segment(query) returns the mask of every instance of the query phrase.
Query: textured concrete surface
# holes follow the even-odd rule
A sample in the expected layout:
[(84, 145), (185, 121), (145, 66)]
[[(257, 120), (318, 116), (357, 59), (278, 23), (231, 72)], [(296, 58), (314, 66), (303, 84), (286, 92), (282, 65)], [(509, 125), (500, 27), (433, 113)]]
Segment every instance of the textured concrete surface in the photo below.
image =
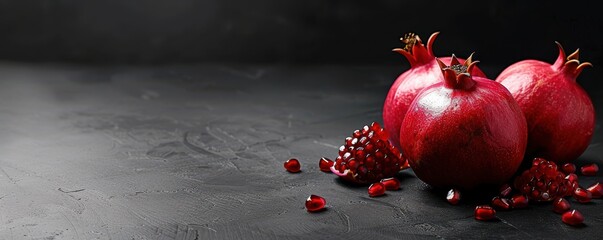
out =
[[(338, 147), (353, 130), (373, 121), (380, 121), (381, 104), (392, 81), (401, 69), (394, 67), (348, 66), (236, 66), (202, 65), (142, 67), (94, 67), (63, 65), (37, 65), (2, 63), (0, 67), (0, 239), (435, 239), (479, 239), (595, 239), (603, 235), (603, 203), (600, 199), (587, 204), (570, 203), (585, 215), (586, 228), (575, 228), (564, 225), (548, 204), (531, 206), (527, 209), (498, 213), (499, 221), (480, 222), (473, 219), (473, 206), (486, 202), (479, 193), (455, 207), (446, 202), (444, 193), (426, 186), (409, 169), (398, 175), (402, 183), (402, 189), (378, 198), (369, 198), (365, 188), (341, 183), (334, 175), (320, 172), (317, 164), (320, 157), (336, 157)], [(599, 117), (595, 138), (587, 151), (577, 162), (578, 166), (593, 162), (603, 167), (603, 134)], [(311, 214), (304, 209), (304, 202), (309, 194), (321, 195), (327, 199), (328, 211)], [(291, 175), (283, 169), (283, 162), (293, 156), (301, 161), (303, 172)], [(597, 105), (598, 114), (603, 112), (600, 89), (590, 88), (589, 92)], [(603, 179), (603, 172), (597, 176), (580, 178), (584, 187)]]

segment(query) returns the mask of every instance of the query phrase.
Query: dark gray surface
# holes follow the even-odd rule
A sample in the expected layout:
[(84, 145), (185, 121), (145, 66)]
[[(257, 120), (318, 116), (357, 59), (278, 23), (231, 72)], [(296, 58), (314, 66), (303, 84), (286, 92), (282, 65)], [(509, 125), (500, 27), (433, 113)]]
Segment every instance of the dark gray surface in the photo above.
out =
[[(456, 239), (488, 238), (513, 239), (596, 239), (603, 234), (603, 201), (596, 200), (589, 204), (571, 203), (585, 214), (586, 228), (573, 228), (562, 223), (559, 215), (552, 212), (550, 205), (532, 205), (529, 209), (498, 213), (499, 222), (480, 222), (473, 219), (473, 209), (478, 200), (468, 200), (458, 206), (450, 206), (441, 194), (424, 185), (408, 170), (401, 174), (402, 189), (378, 198), (369, 198), (365, 187), (352, 187), (337, 181), (334, 175), (320, 172), (317, 165), (319, 157), (336, 157), (338, 147), (353, 130), (381, 118), (381, 105), (389, 86), (402, 68), (397, 67), (353, 66), (237, 66), (203, 65), (152, 67), (95, 67), (1, 63), (0, 71), (0, 239), (431, 239), (435, 238)], [(603, 167), (603, 135), (599, 117), (594, 140), (577, 165), (594, 162)], [(310, 215), (304, 208), (304, 201), (309, 194), (323, 195), (328, 203), (328, 211)], [(303, 172), (296, 174), (287, 173), (281, 164), (292, 156), (301, 160)], [(592, 88), (588, 90), (597, 105), (597, 112), (602, 113), (601, 90)], [(585, 186), (603, 178), (600, 171), (597, 177), (580, 177)]]

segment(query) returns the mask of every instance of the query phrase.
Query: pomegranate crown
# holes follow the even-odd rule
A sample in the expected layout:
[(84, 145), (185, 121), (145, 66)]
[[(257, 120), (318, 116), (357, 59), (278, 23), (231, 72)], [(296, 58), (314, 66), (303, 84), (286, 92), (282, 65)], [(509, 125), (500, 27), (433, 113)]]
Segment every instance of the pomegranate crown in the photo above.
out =
[(462, 65), (457, 57), (453, 54), (452, 54), (450, 66), (448, 66), (436, 57), (436, 60), (441, 69), (444, 76), (445, 87), (446, 86), (450, 88), (457, 89), (469, 90), (473, 88), (475, 84), (475, 82), (470, 74), (475, 66), (479, 61), (472, 61), (473, 52), (465, 61)]
[(434, 32), (429, 38), (426, 47), (422, 42), (419, 36), (414, 33), (407, 33), (399, 40), (405, 45), (401, 48), (396, 48), (392, 50), (401, 54), (406, 57), (412, 67), (419, 65), (425, 64), (433, 60), (435, 57), (433, 53), (432, 45), (439, 33), (440, 32)]
[(553, 63), (553, 67), (559, 70), (570, 74), (574, 76), (574, 79), (579, 75), (584, 68), (588, 66), (592, 67), (592, 63), (586, 62), (580, 63), (579, 58), (579, 49), (576, 49), (573, 53), (566, 57), (565, 51), (560, 43), (556, 41), (556, 43), (559, 49), (559, 55), (554, 64)]

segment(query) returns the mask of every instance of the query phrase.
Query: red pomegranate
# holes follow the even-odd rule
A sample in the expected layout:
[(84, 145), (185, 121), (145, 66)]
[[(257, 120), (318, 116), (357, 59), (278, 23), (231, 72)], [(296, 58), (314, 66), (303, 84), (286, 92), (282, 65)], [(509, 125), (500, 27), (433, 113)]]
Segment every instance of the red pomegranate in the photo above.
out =
[[(421, 89), (444, 80), (434, 56), (432, 46), (439, 32), (435, 32), (429, 38), (426, 47), (422, 42), (418, 35), (411, 33), (405, 34), (401, 40), (404, 45), (404, 48), (397, 48), (392, 50), (403, 55), (410, 62), (410, 68), (399, 76), (390, 88), (383, 107), (383, 118), (384, 128), (389, 131), (390, 141), (397, 147), (399, 147), (399, 136), (400, 126), (407, 110), (413, 100)], [(475, 76), (486, 77), (484, 73), (477, 67), (473, 67), (471, 74)], [(446, 64), (450, 64), (450, 57), (438, 58)], [(461, 63), (466, 60), (458, 59)]]
[(585, 151), (591, 140), (595, 125), (595, 115), (593, 105), (588, 95), (576, 82), (577, 77), (585, 67), (592, 66), (589, 62), (579, 63), (579, 49), (566, 57), (561, 45), (557, 43), (559, 50), (559, 56), (553, 65), (537, 60), (524, 60), (511, 65), (501, 72), (496, 81), (501, 83), (511, 92), (521, 108), (527, 120), (529, 137), (527, 151), (528, 157), (541, 157), (559, 164), (573, 161)]
[(437, 187), (457, 187), (463, 189), (471, 189), (480, 185), (503, 184), (513, 176), (522, 161), (527, 143), (527, 125), (522, 112), (510, 93), (500, 83), (481, 77), (469, 75), (476, 62), (466, 61), (462, 66), (453, 54), (450, 67), (438, 60), (443, 76), (442, 82), (430, 86), (421, 91), (411, 104), (402, 123), (400, 133), (400, 143), (413, 171), (424, 182)]

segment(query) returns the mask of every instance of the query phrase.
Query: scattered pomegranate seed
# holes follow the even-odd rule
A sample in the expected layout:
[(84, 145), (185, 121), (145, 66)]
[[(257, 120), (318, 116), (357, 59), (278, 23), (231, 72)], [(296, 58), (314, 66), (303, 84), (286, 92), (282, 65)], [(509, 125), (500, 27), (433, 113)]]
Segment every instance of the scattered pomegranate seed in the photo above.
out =
[(570, 173), (564, 178), (569, 181), (570, 185), (571, 191), (568, 195), (567, 193), (566, 196), (571, 196), (571, 194), (578, 186), (579, 188), (579, 184), (578, 180), (579, 180), (577, 175), (573, 173)]
[(553, 211), (557, 213), (562, 214), (566, 212), (570, 209), (571, 205), (570, 204), (566, 199), (562, 198), (559, 198), (553, 202)]
[(509, 184), (506, 184), (502, 185), (499, 192), (499, 196), (501, 197), (505, 197), (509, 196), (510, 192), (511, 194), (512, 189), (510, 185)]
[(368, 191), (370, 197), (376, 197), (384, 195), (386, 189), (383, 183), (377, 182), (379, 183), (374, 183), (369, 186)]
[(296, 173), (301, 171), (301, 166), (298, 160), (294, 158), (287, 160), (284, 164), (285, 169), (290, 172), (292, 173)]
[(514, 208), (523, 208), (527, 207), (529, 202), (527, 197), (525, 195), (519, 194), (515, 194), (511, 199), (511, 206)]
[(576, 169), (576, 168), (575, 164), (571, 163), (565, 163), (562, 167), (562, 171), (567, 174), (574, 173), (575, 173)]
[(591, 193), (592, 198), (599, 198), (603, 197), (603, 184), (602, 184), (599, 182), (596, 183), (592, 185), (587, 188), (587, 191)]
[(511, 205), (508, 199), (499, 197), (494, 197), (491, 202), (491, 205), (495, 208), (499, 210), (509, 210), (511, 209)]
[(592, 196), (591, 192), (579, 187), (574, 190), (573, 196), (578, 202), (583, 203), (587, 203), (591, 201), (592, 197)]
[(583, 223), (584, 219), (583, 215), (577, 210), (566, 211), (562, 216), (562, 221), (567, 224), (570, 225), (575, 226), (580, 225)]
[(331, 159), (324, 157), (322, 157), (319, 161), (319, 166), (320, 170), (324, 172), (331, 173), (331, 169), (330, 171), (331, 165), (332, 167), (334, 163)]
[(390, 191), (399, 190), (400, 188), (400, 182), (398, 179), (394, 178), (385, 178), (380, 181), (385, 187), (386, 190)]
[(487, 205), (480, 205), (475, 208), (475, 219), (483, 221), (486, 221), (491, 220), (495, 218), (496, 211), (491, 207)]
[(447, 195), (447, 198), (446, 198), (448, 202), (454, 205), (458, 204), (459, 200), (460, 202), (461, 196), (460, 191), (459, 191), (456, 189), (450, 189)]
[(310, 195), (307, 199), (305, 203), (306, 208), (308, 212), (315, 212), (320, 211), (324, 209), (326, 204), (326, 200), (322, 197), (315, 195)]
[(599, 169), (597, 164), (593, 163), (581, 167), (581, 171), (582, 175), (589, 176), (595, 176)]

